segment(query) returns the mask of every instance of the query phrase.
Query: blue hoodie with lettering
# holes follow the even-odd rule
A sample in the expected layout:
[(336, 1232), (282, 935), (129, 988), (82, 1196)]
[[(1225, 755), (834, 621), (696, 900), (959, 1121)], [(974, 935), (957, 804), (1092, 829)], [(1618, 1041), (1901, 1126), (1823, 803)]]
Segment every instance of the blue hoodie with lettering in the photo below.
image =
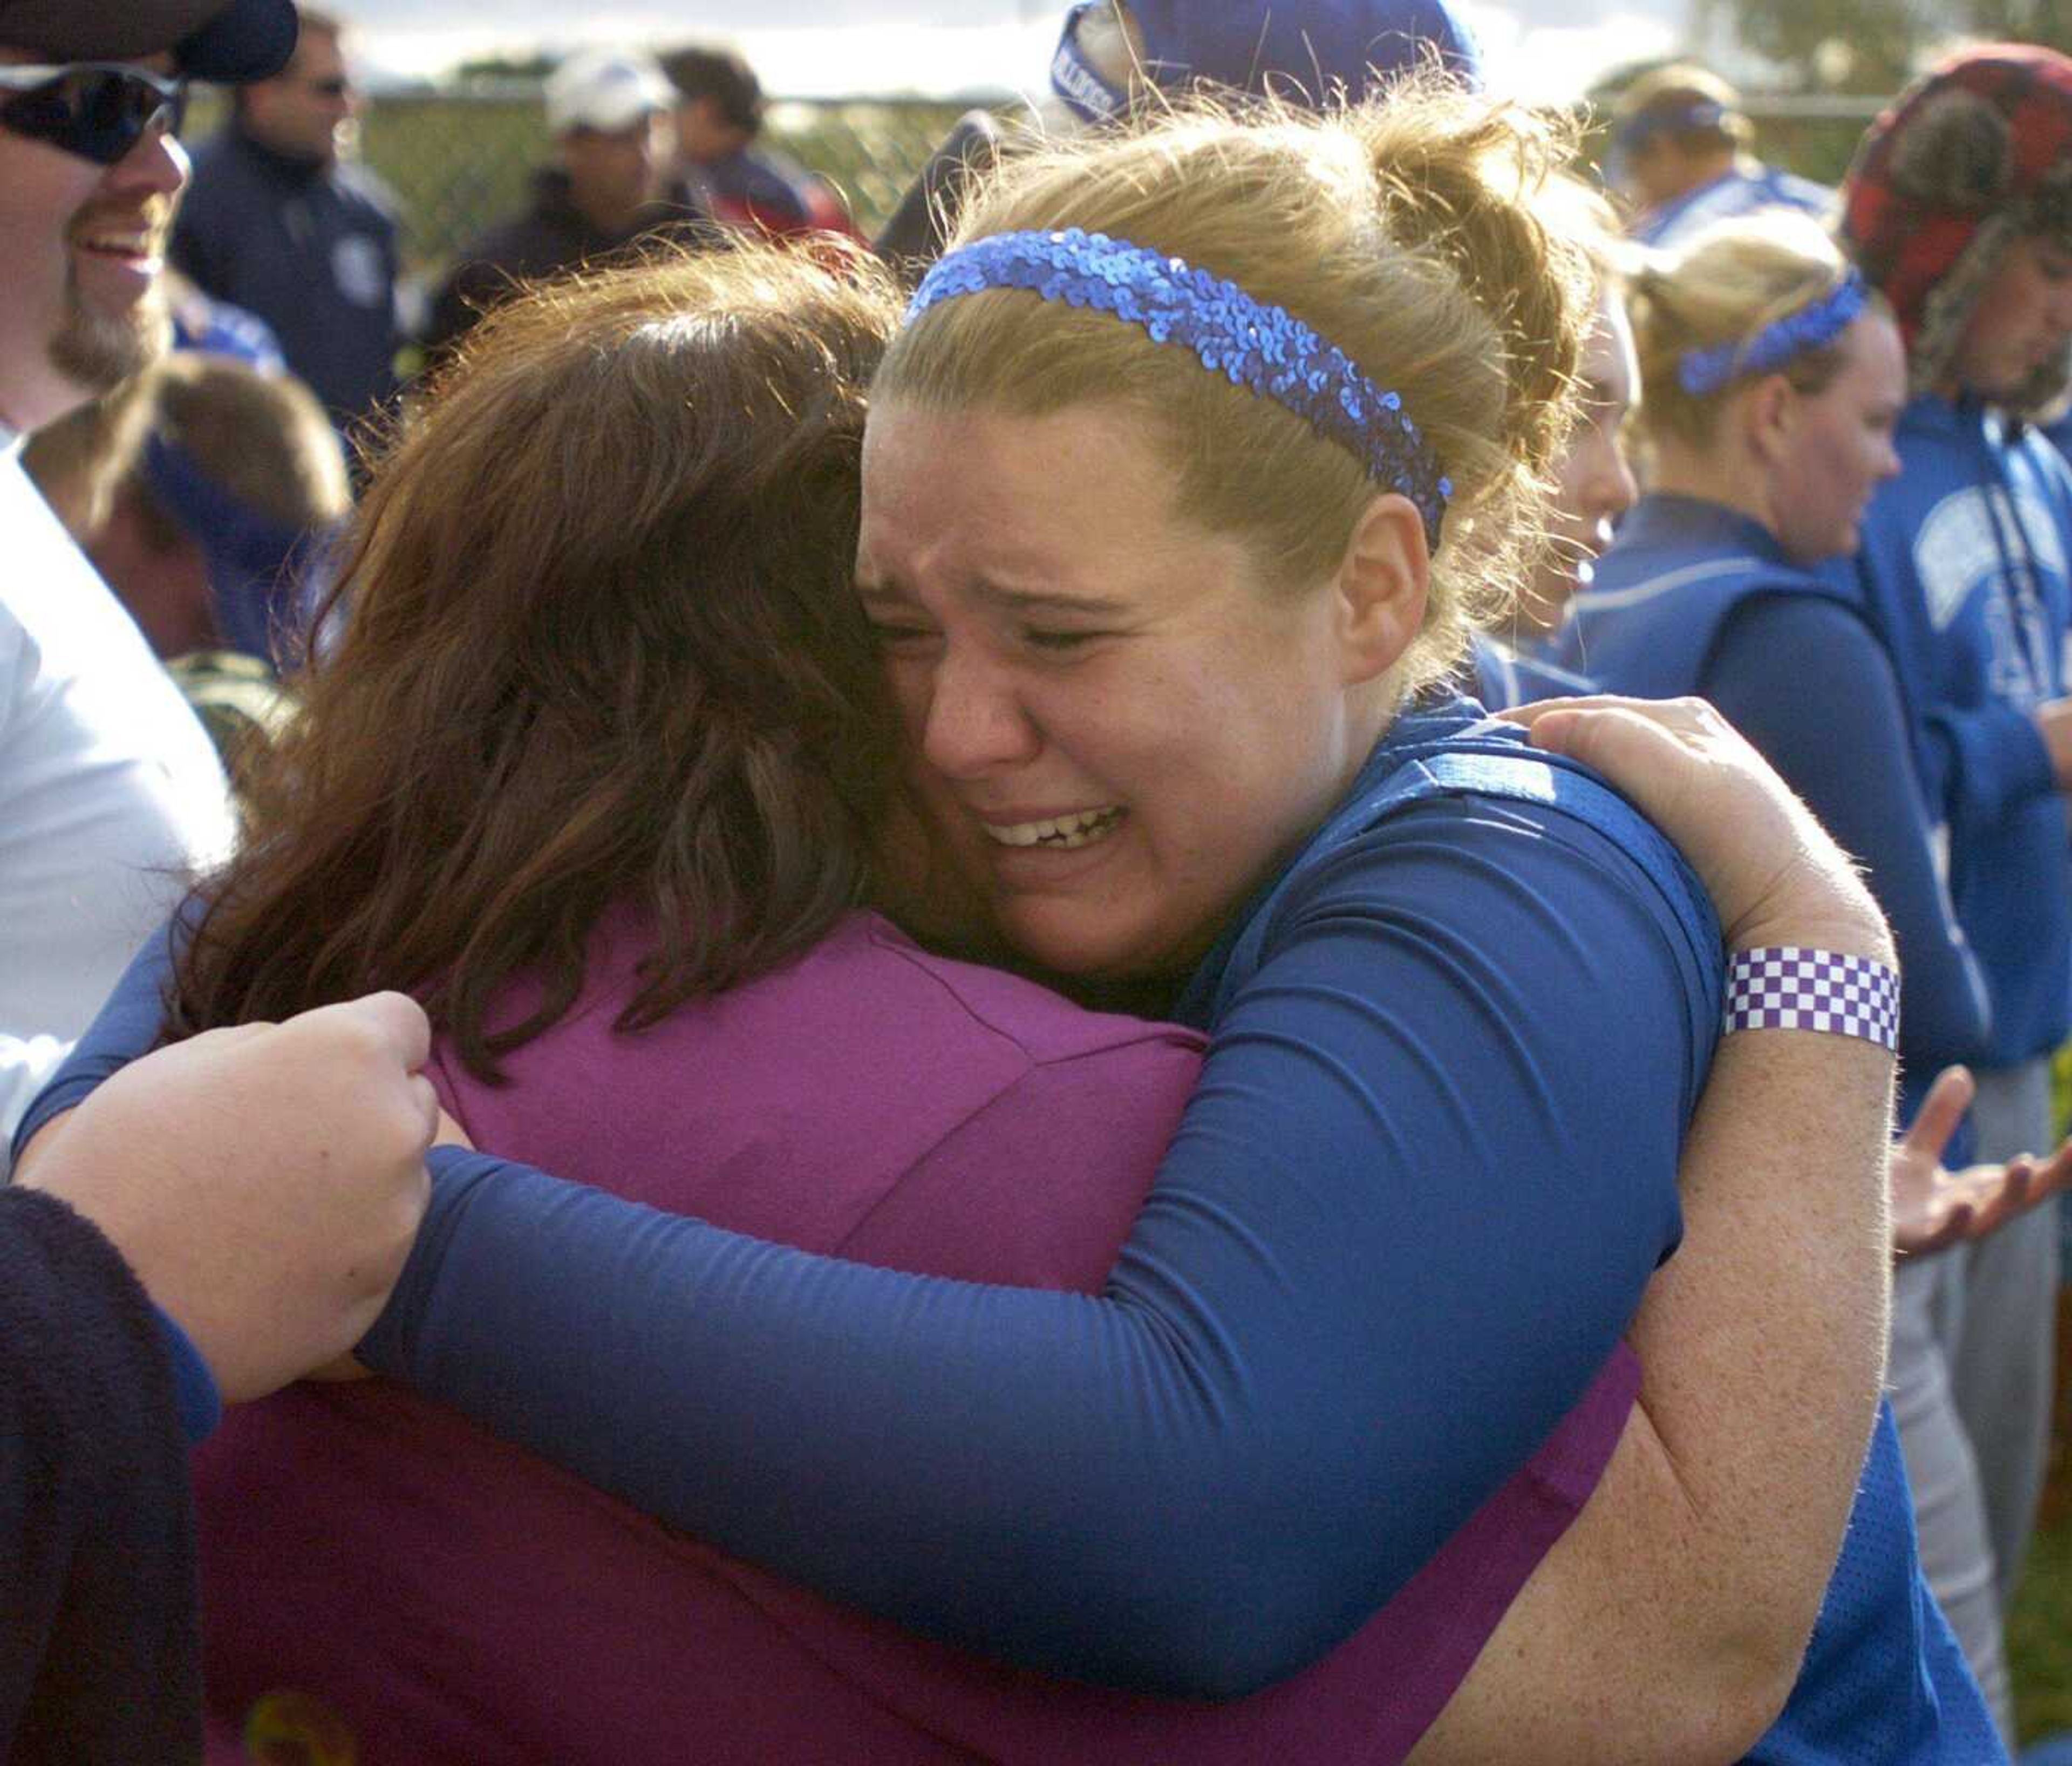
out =
[(1896, 437), (1903, 471), (1875, 495), (1864, 518), (1855, 573), (1866, 610), (1881, 632), (1921, 720), (1925, 767), (1951, 828), (1951, 881), (1957, 913), (1982, 967), (1994, 1012), (1985, 1065), (2008, 1066), (2050, 1052), (2072, 1031), (2072, 851), (2068, 850), (2066, 807), (2033, 716), (2037, 705), (2066, 692), (2066, 643), (2072, 618), (2072, 469), (2041, 434), (1976, 402), (1922, 395), (1906, 407)]

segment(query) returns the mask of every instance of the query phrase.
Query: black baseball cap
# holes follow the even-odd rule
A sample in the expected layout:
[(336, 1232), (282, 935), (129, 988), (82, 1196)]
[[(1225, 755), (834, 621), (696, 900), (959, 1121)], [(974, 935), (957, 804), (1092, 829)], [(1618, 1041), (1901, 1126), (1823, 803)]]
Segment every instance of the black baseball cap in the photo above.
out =
[(286, 65), (294, 49), (299, 23), (293, 0), (128, 0), (104, 4), (97, 0), (0, 0), (0, 43), (48, 57), (52, 62), (125, 60), (171, 51), (182, 75), (226, 84), (240, 84), (268, 78)]

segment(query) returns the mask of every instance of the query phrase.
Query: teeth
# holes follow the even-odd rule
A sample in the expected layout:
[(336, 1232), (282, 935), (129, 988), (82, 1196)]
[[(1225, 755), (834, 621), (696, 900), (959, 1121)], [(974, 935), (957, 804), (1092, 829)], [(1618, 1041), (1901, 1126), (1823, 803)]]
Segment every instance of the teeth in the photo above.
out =
[(1083, 847), (1106, 836), (1124, 814), (1120, 806), (1109, 806), (1056, 818), (1013, 824), (980, 823), (989, 837), (1002, 845), (1021, 848), (1040, 845), (1066, 850)]

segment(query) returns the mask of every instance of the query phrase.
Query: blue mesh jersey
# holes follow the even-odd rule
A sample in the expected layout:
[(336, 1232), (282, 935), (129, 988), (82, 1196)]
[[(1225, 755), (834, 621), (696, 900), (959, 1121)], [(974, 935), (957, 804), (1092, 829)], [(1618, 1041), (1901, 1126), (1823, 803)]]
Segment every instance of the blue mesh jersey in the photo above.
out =
[(1921, 1575), (1910, 1493), (1889, 1404), (1882, 1402), (1844, 1545), (1797, 1682), (1780, 1719), (1746, 1758), (1749, 1766), (1991, 1766), (2008, 1757), (1955, 1640)]

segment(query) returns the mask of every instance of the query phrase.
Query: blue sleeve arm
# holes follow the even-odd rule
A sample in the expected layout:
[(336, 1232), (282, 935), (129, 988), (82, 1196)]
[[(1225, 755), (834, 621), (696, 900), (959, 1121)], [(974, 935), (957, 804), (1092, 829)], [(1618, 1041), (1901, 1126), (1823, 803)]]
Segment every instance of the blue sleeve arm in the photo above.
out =
[(1955, 912), (1936, 851), (1936, 816), (1918, 779), (1895, 674), (1886, 652), (1860, 618), (1844, 607), (1803, 594), (1762, 597), (1744, 603), (1725, 627), (1708, 660), (1700, 688), (1769, 759), (1844, 848), (1868, 866), (1869, 883), (1895, 934), (1904, 978), (1900, 1049), (1910, 1082), (1923, 1085), (1949, 1062), (1983, 1059), (1989, 1045), (1991, 1008), (1982, 977)]
[(178, 1321), (154, 1304), (151, 1309), (171, 1372), (175, 1399), (183, 1431), (189, 1444), (198, 1444), (212, 1433), (222, 1416), (220, 1391), (205, 1360)]
[(474, 1154), (438, 1155), (432, 1214), (388, 1312), (363, 1349), (367, 1360), (648, 1511), (843, 1600), (1029, 1666), (1149, 1691), (1227, 1698), (1281, 1678), (1328, 1649), (1387, 1600), (1539, 1444), (1601, 1366), (1679, 1226), (1673, 1181), (1693, 1058), (1681, 973), (1646, 889), (1588, 828), (1503, 807), (1399, 817), (1383, 854), (1347, 858), (1293, 909), (1268, 960), (1218, 1030), (1202, 1080), (1108, 1284), (1099, 1296), (993, 1288), (894, 1274), (752, 1241)]

